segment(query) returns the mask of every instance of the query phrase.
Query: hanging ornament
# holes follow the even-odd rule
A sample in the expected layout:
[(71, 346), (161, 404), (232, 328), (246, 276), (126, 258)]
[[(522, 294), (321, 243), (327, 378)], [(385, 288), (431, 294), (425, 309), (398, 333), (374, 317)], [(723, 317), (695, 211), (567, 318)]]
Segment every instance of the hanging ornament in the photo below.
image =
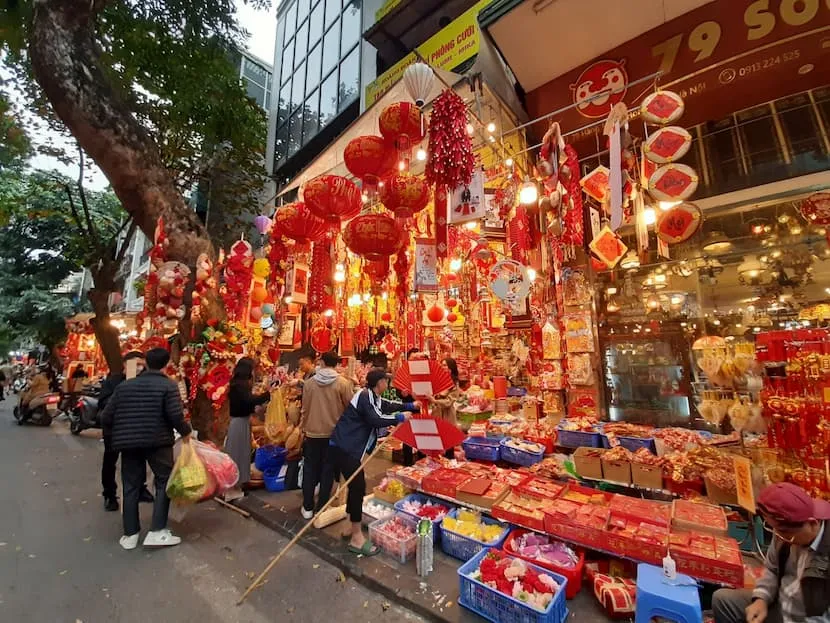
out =
[(504, 260), (496, 263), (489, 271), (490, 286), (493, 293), (496, 297), (511, 304), (515, 304), (525, 299), (530, 292), (531, 280), (526, 267), (518, 262), (511, 260)]
[(430, 199), (430, 193), (428, 185), (422, 178), (405, 173), (397, 173), (385, 178), (379, 193), (380, 199), (384, 206), (392, 212), (398, 218), (409, 218), (426, 207)]
[(695, 170), (684, 164), (673, 163), (659, 167), (652, 175), (649, 180), (649, 191), (652, 196), (659, 201), (683, 201), (692, 195), (697, 188), (699, 179)]
[(406, 249), (407, 245), (403, 245), (397, 254), (394, 264), (394, 269), (396, 277), (396, 288), (395, 292), (399, 307), (405, 308), (408, 300), (409, 288), (409, 272), (410, 264), (408, 255)]
[(258, 215), (254, 220), (255, 227), (261, 236), (264, 236), (270, 229), (272, 223), (270, 217), (263, 215)]
[(562, 225), (563, 229), (562, 242), (565, 246), (564, 258), (568, 259), (574, 256), (576, 248), (580, 248), (584, 243), (583, 209), (582, 196), (579, 177), (579, 162), (576, 150), (569, 143), (564, 150), (564, 161), (560, 169), (559, 180), (567, 192), (567, 198), (563, 200), (563, 212)]
[(419, 109), (408, 102), (398, 102), (390, 105), (381, 112), (378, 121), (381, 135), (396, 147), (399, 161), (398, 166), (399, 170), (404, 171), (408, 170), (411, 158), (411, 149), (413, 145), (421, 142), (424, 136)]
[(281, 298), (287, 271), (288, 250), (283, 237), (276, 229), (272, 227), (268, 252), (268, 260), (270, 267), (270, 274), (269, 287), (272, 295)]
[(327, 223), (313, 214), (304, 202), (295, 202), (278, 208), (274, 214), (272, 230), (275, 230), (279, 234), (293, 240), (300, 246), (306, 246), (313, 242), (322, 239), (329, 229)]
[(357, 137), (349, 142), (344, 151), (344, 162), (348, 170), (362, 181), (362, 191), (372, 200), (376, 197), (378, 185), (382, 178), (396, 171), (396, 152), (382, 137), (369, 135)]
[(688, 151), (691, 145), (692, 137), (687, 130), (679, 126), (670, 126), (657, 129), (643, 144), (643, 153), (646, 158), (653, 162), (660, 164), (670, 163), (681, 159)]
[(314, 243), (312, 248), (311, 271), (309, 280), (308, 309), (310, 313), (321, 313), (334, 307), (332, 294), (333, 290), (333, 264), (331, 254), (331, 239), (329, 235)]
[(334, 225), (351, 219), (358, 215), (362, 207), (361, 193), (357, 186), (345, 177), (334, 175), (322, 175), (305, 184), (303, 188), (303, 198), (306, 205), (312, 214)]
[(824, 191), (820, 191), (812, 194), (802, 201), (799, 210), (801, 214), (809, 223), (820, 226), (830, 225), (830, 192)]
[(527, 263), (527, 252), (531, 249), (530, 222), (528, 216), (527, 211), (523, 205), (518, 205), (515, 209), (514, 217), (508, 221), (508, 230), (511, 254), (514, 259), (521, 263)]
[(445, 318), (446, 313), (444, 309), (437, 305), (433, 305), (427, 310), (426, 314), (429, 321), (436, 324), (442, 322)]
[(203, 300), (209, 291), (216, 288), (216, 281), (213, 263), (205, 252), (197, 257), (194, 285), (192, 296), (191, 318), (195, 324), (202, 316), (202, 310)]
[(389, 258), (383, 258), (383, 259), (372, 261), (366, 261), (364, 265), (364, 271), (371, 281), (378, 284), (381, 284), (386, 281), (389, 275)]
[(699, 229), (702, 223), (702, 214), (699, 208), (693, 203), (685, 202), (671, 208), (661, 214), (655, 226), (655, 230), (659, 239), (668, 244), (677, 244), (685, 241), (692, 237)]
[(404, 85), (408, 93), (419, 109), (425, 105), (431, 91), (434, 80), (434, 74), (432, 68), (424, 62), (416, 62), (407, 67), (404, 73), (403, 78)]
[(343, 238), (346, 245), (353, 253), (369, 260), (376, 260), (385, 259), (399, 251), (404, 241), (404, 235), (399, 225), (394, 218), (386, 214), (368, 213), (359, 216), (348, 223), (343, 232)]
[(271, 268), (269, 263), (267, 259), (263, 258), (259, 258), (254, 261), (253, 270), (255, 276), (259, 278), (265, 279), (269, 276)]
[(628, 248), (614, 231), (607, 224), (592, 241), (589, 246), (591, 250), (601, 261), (604, 264), (603, 268), (613, 269), (625, 254)]
[(230, 321), (244, 321), (244, 316), (251, 291), (251, 285), (253, 277), (253, 266), (254, 260), (252, 247), (247, 241), (239, 240), (232, 245), (226, 258), (224, 272), (225, 286), (223, 297), (225, 308)]
[(665, 125), (673, 123), (681, 117), (684, 111), (684, 106), (683, 99), (676, 93), (669, 91), (658, 91), (644, 98), (640, 108), (642, 118), (648, 123), (660, 125)]
[(463, 99), (452, 90), (447, 88), (434, 100), (429, 128), (429, 147), (425, 173), (430, 184), (452, 188), (470, 184), (475, 164), (471, 138), (466, 130), (467, 122), (467, 110)]

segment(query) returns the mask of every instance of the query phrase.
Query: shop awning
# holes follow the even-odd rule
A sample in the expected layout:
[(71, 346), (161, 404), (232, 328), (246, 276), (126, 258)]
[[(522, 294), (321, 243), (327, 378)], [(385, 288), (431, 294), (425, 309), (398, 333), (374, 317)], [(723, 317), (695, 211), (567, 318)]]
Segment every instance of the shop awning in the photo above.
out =
[(496, 0), (479, 15), (480, 26), (487, 30), (524, 90), (530, 91), (565, 73), (642, 34), (712, 1), (708, 0), (629, 0), (625, 2), (609, 2), (605, 0)]

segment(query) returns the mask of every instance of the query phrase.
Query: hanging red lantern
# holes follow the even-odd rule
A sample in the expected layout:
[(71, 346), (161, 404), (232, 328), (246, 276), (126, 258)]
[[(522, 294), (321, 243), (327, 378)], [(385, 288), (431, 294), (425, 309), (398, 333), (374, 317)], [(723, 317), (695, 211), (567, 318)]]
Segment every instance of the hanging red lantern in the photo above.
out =
[(420, 177), (404, 173), (398, 173), (385, 178), (379, 194), (382, 203), (399, 218), (409, 218), (426, 207), (430, 199), (430, 192), (427, 183)]
[(321, 239), (329, 229), (327, 223), (313, 214), (304, 202), (296, 202), (277, 208), (273, 217), (272, 231), (293, 240), (301, 246)]
[(448, 314), (446, 318), (447, 320), (450, 324), (454, 324), (458, 319), (458, 317), (456, 313), (452, 312)]
[(394, 218), (386, 214), (371, 213), (358, 216), (347, 224), (343, 232), (343, 237), (347, 247), (354, 253), (371, 261), (385, 259), (394, 254), (401, 248), (404, 238), (403, 233)]
[(434, 305), (428, 309), (426, 313), (429, 321), (434, 323), (438, 323), (444, 320), (445, 316), (445, 310), (438, 305)]
[(385, 139), (394, 144), (398, 153), (400, 170), (408, 170), (411, 157), (411, 146), (420, 142), (424, 137), (420, 111), (416, 106), (408, 102), (396, 102), (384, 109), (381, 113), (378, 121), (380, 132)]
[(448, 309), (453, 309), (458, 305), (458, 301), (453, 298), (451, 298), (446, 300), (446, 305)]
[(303, 198), (306, 205), (313, 214), (333, 224), (349, 220), (359, 214), (362, 206), (361, 193), (355, 184), (345, 177), (334, 175), (322, 175), (312, 180), (305, 185), (303, 191)]
[(376, 196), (378, 184), (381, 178), (394, 172), (396, 168), (396, 154), (394, 150), (382, 137), (370, 135), (357, 137), (349, 142), (344, 151), (344, 162), (348, 170), (361, 180), (364, 192), (372, 199)]
[(384, 322), (388, 323), (392, 321), (392, 314), (389, 312), (383, 312), (381, 315), (381, 321)]
[(372, 282), (383, 282), (388, 278), (389, 272), (389, 258), (384, 258), (379, 260), (365, 262), (364, 267), (365, 274), (366, 274)]

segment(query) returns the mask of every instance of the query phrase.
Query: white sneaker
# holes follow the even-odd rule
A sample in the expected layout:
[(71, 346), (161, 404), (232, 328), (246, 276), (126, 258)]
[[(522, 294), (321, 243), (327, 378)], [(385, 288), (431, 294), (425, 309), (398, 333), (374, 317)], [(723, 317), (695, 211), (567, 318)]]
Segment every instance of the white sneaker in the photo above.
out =
[(139, 538), (139, 533), (129, 536), (125, 535), (120, 538), (119, 543), (123, 549), (128, 550), (132, 550), (136, 548), (138, 544)]
[(306, 508), (301, 508), (301, 512), (302, 516), (305, 520), (309, 520), (313, 518), (314, 514), (314, 512), (309, 510), (304, 509)]
[(181, 538), (172, 534), (169, 529), (164, 529), (157, 531), (152, 531), (148, 532), (144, 540), (143, 545), (145, 547), (157, 547), (174, 546), (181, 543)]

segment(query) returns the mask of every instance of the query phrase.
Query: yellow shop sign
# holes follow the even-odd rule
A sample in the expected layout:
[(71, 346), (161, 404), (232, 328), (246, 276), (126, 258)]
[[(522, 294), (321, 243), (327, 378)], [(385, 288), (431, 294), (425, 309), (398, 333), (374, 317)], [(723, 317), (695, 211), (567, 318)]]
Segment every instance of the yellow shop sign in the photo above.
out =
[(389, 13), (396, 7), (401, 4), (403, 0), (386, 0), (380, 8), (376, 11), (375, 16), (375, 21), (378, 22)]
[[(479, 12), (489, 4), (491, 0), (482, 0), (475, 5), (435, 35), (416, 48), (417, 52), (434, 68), (450, 71), (477, 54), (480, 46), (480, 32), (477, 20)], [(366, 108), (370, 107), (387, 91), (401, 79), (406, 68), (417, 60), (417, 56), (413, 51), (365, 87)]]

